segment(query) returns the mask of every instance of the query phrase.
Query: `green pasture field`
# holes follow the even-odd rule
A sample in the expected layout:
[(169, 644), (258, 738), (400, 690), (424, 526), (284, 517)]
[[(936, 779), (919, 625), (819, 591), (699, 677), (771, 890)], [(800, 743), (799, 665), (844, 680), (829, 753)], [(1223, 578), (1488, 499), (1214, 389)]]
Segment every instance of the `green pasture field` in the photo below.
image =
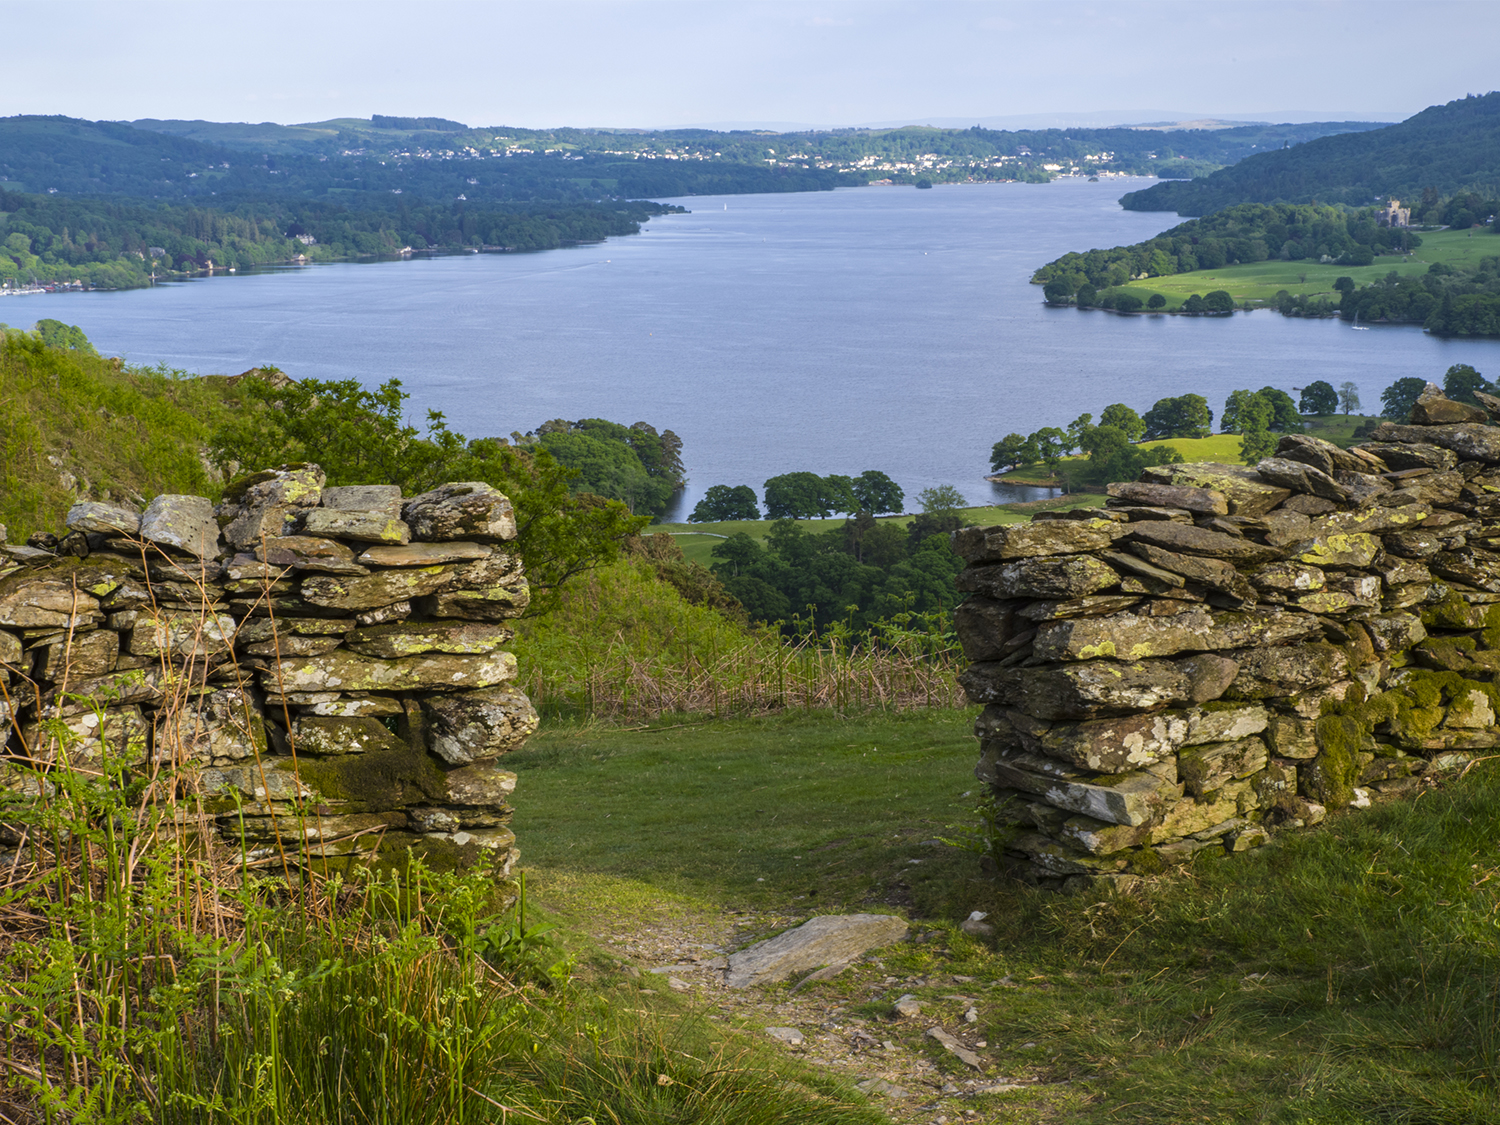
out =
[(1440, 263), (1460, 269), (1476, 269), (1480, 258), (1500, 255), (1500, 238), (1488, 231), (1444, 231), (1421, 234), (1423, 245), (1406, 256), (1380, 256), (1371, 266), (1360, 267), (1323, 264), (1312, 261), (1269, 261), (1132, 281), (1122, 287), (1146, 299), (1155, 292), (1167, 298), (1167, 309), (1177, 309), (1190, 294), (1226, 290), (1238, 303), (1267, 304), (1283, 289), (1293, 295), (1323, 296), (1338, 300), (1332, 284), (1338, 277), (1347, 276), (1363, 287), (1393, 272), (1403, 275), (1424, 275), (1431, 264)]
[[(1144, 449), (1170, 445), (1177, 448), (1186, 462), (1240, 463), (1240, 435), (1220, 433), (1201, 439), (1170, 438), (1141, 443)], [(1346, 447), (1354, 443), (1354, 431), (1361, 425), (1371, 420), (1371, 416), (1351, 415), (1302, 416), (1306, 433)], [(1059, 484), (1058, 478), (1047, 477), (1044, 466), (1033, 465), (1000, 475), (998, 479), (1014, 483), (1047, 486)], [(1101, 502), (1103, 498), (1077, 494), (1066, 497), (1066, 505), (1060, 500), (1058, 506), (1085, 507)], [(1069, 463), (1084, 460), (1082, 454), (1063, 459)], [(1211, 404), (1217, 417), (1222, 405)]]
[[(714, 997), (662, 997), (658, 976), (628, 977), (613, 941), (645, 925), (737, 927), (736, 947), (817, 914), (868, 911), (905, 914), (919, 940), (885, 948), (823, 984), (770, 986), (752, 1036), (767, 1022), (795, 1020), (795, 1000), (863, 1019), (876, 1037), (926, 1057), (934, 1069), (918, 1120), (1225, 1125), (1232, 1123), (1481, 1125), (1500, 1122), (1500, 945), (1494, 920), (1500, 907), (1500, 767), (1484, 761), (1421, 792), (1360, 813), (1334, 814), (1321, 828), (1278, 836), (1272, 846), (1234, 858), (1208, 852), (1119, 896), (1066, 896), (982, 877), (977, 855), (975, 757), (970, 710), (895, 715), (819, 712), (623, 729), (552, 724), (505, 762), (520, 775), (515, 820), (535, 898), (575, 933), (582, 956), (644, 1007), (684, 1004), (713, 1011)], [(966, 1028), (984, 1041), (978, 1075), (923, 1037), (932, 1024)], [(969, 1101), (936, 1089), (971, 1078), (1005, 1087)], [(959, 926), (972, 910), (985, 912), (996, 933), (973, 938)], [(905, 993), (924, 1004), (921, 1019), (895, 1020), (891, 1005)]]
[[(729, 521), (696, 524), (682, 523), (659, 523), (651, 525), (646, 534), (669, 534), (675, 539), (688, 560), (710, 567), (714, 560), (711, 554), (714, 545), (731, 535), (742, 532), (759, 542), (763, 542), (774, 521)], [(986, 526), (1029, 521), (1033, 512), (1050, 508), (1067, 508), (1102, 503), (1102, 497), (1078, 494), (1039, 503), (987, 506), (962, 509), (957, 512), (970, 526)], [(829, 520), (800, 520), (796, 522), (814, 532), (828, 531), (842, 526), (846, 517), (840, 516)], [(882, 522), (893, 522), (903, 527), (912, 523), (913, 514), (879, 517)]]

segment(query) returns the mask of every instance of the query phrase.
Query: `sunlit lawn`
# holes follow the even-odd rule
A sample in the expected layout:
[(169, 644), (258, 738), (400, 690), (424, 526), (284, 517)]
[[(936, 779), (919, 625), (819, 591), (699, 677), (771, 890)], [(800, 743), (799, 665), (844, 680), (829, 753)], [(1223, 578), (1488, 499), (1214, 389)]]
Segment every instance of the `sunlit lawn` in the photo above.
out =
[(1395, 271), (1402, 275), (1424, 275), (1433, 262), (1464, 269), (1476, 268), (1481, 258), (1500, 254), (1500, 237), (1488, 231), (1443, 231), (1421, 234), (1422, 245), (1407, 256), (1378, 256), (1372, 265), (1364, 267), (1318, 263), (1314, 261), (1270, 261), (1133, 281), (1124, 286), (1145, 298), (1156, 292), (1167, 298), (1167, 309), (1177, 308), (1189, 295), (1223, 289), (1238, 301), (1269, 301), (1282, 289), (1294, 295), (1322, 296), (1337, 299), (1333, 284), (1338, 277), (1347, 276), (1363, 287)]

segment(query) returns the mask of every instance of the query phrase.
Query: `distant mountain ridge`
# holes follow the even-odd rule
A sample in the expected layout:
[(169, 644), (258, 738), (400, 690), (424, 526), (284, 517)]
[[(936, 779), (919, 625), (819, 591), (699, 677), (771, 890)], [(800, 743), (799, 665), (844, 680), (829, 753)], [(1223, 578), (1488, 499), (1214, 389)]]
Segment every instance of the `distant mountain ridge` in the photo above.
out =
[(1173, 211), (1184, 216), (1202, 216), (1240, 203), (1337, 203), (1358, 206), (1389, 197), (1413, 199), (1430, 190), (1440, 197), (1467, 190), (1494, 196), (1500, 183), (1500, 91), (1431, 107), (1398, 124), (1375, 130), (1326, 136), (1280, 150), (1260, 153), (1194, 180), (1162, 183), (1121, 197), (1122, 207), (1139, 211)]

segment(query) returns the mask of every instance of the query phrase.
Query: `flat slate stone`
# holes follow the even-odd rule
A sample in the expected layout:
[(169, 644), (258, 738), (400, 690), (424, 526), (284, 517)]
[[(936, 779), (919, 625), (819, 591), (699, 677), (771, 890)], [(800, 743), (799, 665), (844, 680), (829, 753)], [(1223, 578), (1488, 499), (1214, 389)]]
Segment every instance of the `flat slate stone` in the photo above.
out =
[(926, 1037), (932, 1040), (957, 1057), (966, 1065), (975, 1070), (983, 1070), (983, 1064), (979, 1056), (962, 1045), (960, 1041), (940, 1027), (935, 1026), (927, 1030)]
[(402, 500), (400, 487), (395, 485), (356, 485), (328, 487), (322, 490), (320, 504), (325, 509), (376, 514), (382, 514), (391, 519), (399, 519)]
[(1129, 525), (1121, 538), (1125, 541), (1148, 543), (1166, 550), (1184, 554), (1198, 555), (1220, 560), (1250, 562), (1266, 561), (1277, 556), (1276, 551), (1246, 539), (1192, 525), (1173, 522), (1156, 521)]
[(965, 592), (978, 593), (994, 598), (1070, 599), (1091, 594), (1118, 584), (1119, 576), (1110, 566), (1091, 555), (1080, 554), (1043, 558), (1034, 558), (1005, 563), (971, 567), (961, 572), (957, 579), (958, 588)]
[(539, 728), (539, 716), (525, 693), (509, 684), (497, 687), (422, 699), (421, 707), (428, 722), (428, 743), (430, 750), (445, 761), (454, 764), (466, 764), (495, 757), (519, 746)]
[(386, 567), (416, 567), (489, 558), (493, 549), (477, 543), (459, 541), (442, 543), (409, 543), (397, 546), (382, 545), (369, 548), (360, 555), (359, 561), (367, 565)]
[(1141, 479), (1148, 482), (1198, 487), (1220, 492), (1225, 496), (1229, 515), (1256, 516), (1265, 514), (1290, 495), (1289, 490), (1271, 485), (1264, 481), (1248, 466), (1203, 462), (1149, 467), (1143, 471)]
[(1489, 420), (1489, 413), (1480, 407), (1452, 400), (1442, 396), (1428, 397), (1420, 398), (1410, 412), (1409, 422), (1414, 425), (1427, 426), (1449, 424), (1475, 423), (1486, 424)]
[(348, 575), (363, 575), (369, 573), (368, 569), (356, 563), (351, 549), (335, 540), (308, 535), (266, 538), (254, 544), (254, 558), (273, 568), (290, 568), (321, 573)]
[(1280, 439), (1274, 457), (1306, 463), (1331, 476), (1338, 471), (1369, 473), (1386, 472), (1388, 467), (1378, 455), (1358, 449), (1346, 450), (1327, 440), (1304, 434), (1286, 434)]
[(976, 724), (976, 732), (984, 739), (998, 723), (1005, 723), (1014, 732), (1021, 746), (1031, 752), (1069, 763), (1081, 769), (1110, 774), (1122, 773), (1156, 763), (1174, 754), (1188, 736), (1189, 722), (1184, 712), (1165, 712), (1075, 723), (1048, 724), (1019, 712), (1003, 712), (993, 716), (990, 708)]
[(1347, 533), (1336, 532), (1316, 536), (1292, 547), (1289, 552), (1290, 560), (1318, 567), (1350, 567), (1358, 569), (1368, 567), (1374, 560), (1381, 548), (1381, 540), (1370, 534), (1355, 532)]
[(1378, 427), (1372, 436), (1376, 442), (1391, 442), (1435, 445), (1453, 452), (1462, 460), (1475, 460), (1493, 463), (1500, 462), (1500, 428), (1477, 423), (1433, 426), (1399, 425), (1387, 423)]
[(306, 535), (349, 539), (359, 542), (387, 544), (404, 544), (410, 541), (410, 529), (404, 521), (387, 513), (343, 510), (320, 507), (308, 510), (302, 518), (302, 530)]
[(348, 634), (344, 643), (349, 650), (369, 656), (391, 658), (419, 655), (424, 653), (485, 654), (493, 651), (514, 636), (510, 627), (464, 621), (419, 622), (407, 621), (360, 628)]
[(336, 691), (353, 693), (434, 690), (466, 690), (496, 686), (515, 677), (516, 663), (513, 654), (501, 652), (480, 656), (434, 654), (391, 660), (367, 657), (341, 649), (324, 655), (282, 660), (279, 667), (260, 671), (261, 685), (267, 691), (306, 692)]
[(1150, 660), (1127, 663), (1108, 661), (1081, 662), (1055, 667), (1004, 668), (994, 663), (973, 664), (958, 677), (970, 700), (976, 703), (1002, 703), (1046, 720), (1080, 720), (1152, 710), (1173, 704), (1205, 701), (1218, 695), (1195, 699), (1189, 676), (1168, 660)]
[(411, 528), (413, 538), (419, 541), (473, 540), (491, 542), (513, 539), (516, 534), (516, 524), (510, 500), (489, 484), (482, 482), (450, 482), (409, 499), (403, 507), (403, 516)]
[(451, 579), (451, 573), (440, 565), (417, 569), (393, 570), (352, 577), (321, 575), (304, 580), (301, 587), (302, 598), (313, 604), (344, 611), (370, 610), (419, 597), (436, 591), (447, 585)]
[(238, 479), (227, 486), (218, 511), (225, 539), (237, 548), (248, 547), (264, 537), (280, 537), (285, 533), (292, 519), (304, 510), (318, 505), (326, 477), (320, 466), (309, 463), (289, 463)]
[(879, 914), (819, 916), (774, 938), (761, 942), (730, 956), (725, 983), (732, 988), (742, 988), (784, 980), (794, 974), (853, 958), (866, 952), (904, 939), (909, 931), (908, 922), (896, 916)]
[(1043, 522), (961, 530), (953, 536), (954, 550), (969, 563), (976, 563), (1084, 553), (1108, 547), (1118, 532), (1117, 524), (1106, 520), (1052, 520)]
[(1106, 485), (1112, 507), (1118, 501), (1131, 505), (1181, 510), (1213, 515), (1227, 515), (1229, 511), (1227, 498), (1221, 491), (1184, 485), (1174, 485), (1145, 482), (1116, 482)]
[(139, 513), (117, 506), (94, 502), (81, 502), (70, 508), (64, 524), (71, 530), (87, 533), (133, 536), (138, 533), (141, 520)]
[(1310, 494), (1342, 504), (1350, 501), (1349, 490), (1337, 482), (1332, 476), (1309, 464), (1280, 457), (1262, 459), (1256, 466), (1257, 472), (1269, 483), (1299, 493)]
[(529, 605), (530, 597), (529, 585), (524, 578), (517, 578), (508, 583), (482, 589), (463, 589), (421, 597), (415, 602), (419, 613), (432, 617), (487, 622), (500, 622), (519, 617)]
[(1359, 449), (1377, 457), (1393, 471), (1405, 471), (1425, 468), (1440, 471), (1447, 471), (1456, 467), (1458, 460), (1457, 455), (1450, 450), (1435, 445), (1422, 443), (1377, 442), (1363, 444)]
[(200, 558), (211, 558), (219, 552), (219, 528), (212, 503), (204, 497), (176, 494), (162, 494), (152, 499), (140, 520), (138, 534), (145, 540), (191, 553)]

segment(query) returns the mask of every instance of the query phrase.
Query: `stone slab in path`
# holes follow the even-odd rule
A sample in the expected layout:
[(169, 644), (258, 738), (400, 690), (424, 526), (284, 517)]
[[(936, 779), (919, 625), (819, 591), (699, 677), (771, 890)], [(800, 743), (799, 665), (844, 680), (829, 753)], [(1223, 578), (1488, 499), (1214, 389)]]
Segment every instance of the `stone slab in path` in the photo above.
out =
[(732, 988), (741, 988), (784, 980), (796, 973), (851, 959), (867, 951), (904, 939), (908, 931), (907, 921), (895, 916), (876, 914), (818, 916), (793, 929), (734, 954), (729, 959), (725, 983)]

